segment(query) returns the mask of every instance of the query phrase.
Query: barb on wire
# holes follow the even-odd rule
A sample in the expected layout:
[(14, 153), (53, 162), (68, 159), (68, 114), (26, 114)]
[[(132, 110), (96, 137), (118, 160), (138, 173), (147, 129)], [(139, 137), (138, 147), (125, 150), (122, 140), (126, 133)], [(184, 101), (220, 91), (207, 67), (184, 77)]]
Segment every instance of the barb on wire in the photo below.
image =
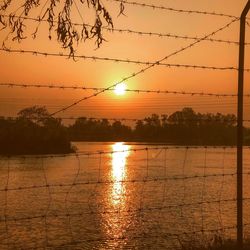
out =
[[(36, 84), (16, 83), (0, 83), (0, 86), (4, 87), (8, 87), (13, 88), (11, 87), (32, 88), (40, 88), (59, 89), (64, 90), (68, 89), (75, 90), (84, 90), (101, 91), (105, 89), (106, 88), (100, 87), (89, 87), (72, 85), (68, 85), (64, 84), (65, 85), (45, 84)], [(163, 90), (157, 89), (159, 90), (153, 89), (125, 89), (123, 90), (127, 92), (141, 93), (145, 93), (166, 94), (182, 95), (199, 96), (204, 96), (225, 97), (237, 97), (236, 93), (225, 94), (221, 93), (203, 92), (193, 92), (181, 91), (167, 90)], [(116, 88), (111, 88), (106, 91), (114, 91), (115, 89)], [(245, 94), (244, 97), (250, 97), (250, 94)]]
[(124, 4), (150, 8), (154, 10), (164, 10), (169, 11), (186, 14), (196, 14), (207, 15), (224, 17), (231, 18), (239, 18), (233, 15), (222, 13), (213, 12), (196, 10), (179, 9), (175, 8), (162, 6), (158, 5), (142, 3), (137, 2), (133, 1), (123, 0), (111, 0), (113, 1), (121, 3), (124, 5)]
[(227, 28), (233, 23), (240, 19), (236, 18), (235, 18), (225, 25), (203, 37), (201, 39), (194, 42), (169, 54), (166, 56), (158, 60), (146, 67), (128, 76), (123, 78), (119, 81), (116, 83), (109, 86), (102, 90), (98, 91), (98, 92), (82, 98), (69, 105), (62, 108), (50, 114), (52, 116), (53, 116), (61, 112), (63, 112), (75, 106), (83, 101), (93, 98), (105, 92), (110, 89), (114, 88), (115, 87), (119, 84), (123, 82), (131, 79), (137, 76), (154, 67), (160, 63), (168, 59), (173, 56), (178, 54), (190, 48), (199, 43), (205, 39), (210, 37)]
[[(77, 58), (86, 60), (101, 61), (107, 61), (119, 63), (128, 63), (142, 65), (151, 65), (155, 63), (153, 62), (136, 60), (128, 59), (113, 58), (107, 57), (91, 56), (79, 55), (75, 54), (71, 57), (74, 59), (78, 59)], [(179, 64), (167, 63), (159, 62), (158, 61), (157, 66), (165, 66), (171, 68), (171, 67), (184, 68), (200, 69), (207, 70), (223, 70), (221, 71), (230, 70), (238, 70), (238, 68), (233, 66), (227, 66), (223, 67), (213, 66), (200, 65), (184, 64)], [(13, 49), (2, 47), (0, 50), (1, 51), (12, 53), (18, 53), (27, 54), (48, 56), (69, 58), (68, 54), (58, 53), (46, 52), (34, 50)], [(250, 69), (243, 69), (247, 72), (250, 72)]]

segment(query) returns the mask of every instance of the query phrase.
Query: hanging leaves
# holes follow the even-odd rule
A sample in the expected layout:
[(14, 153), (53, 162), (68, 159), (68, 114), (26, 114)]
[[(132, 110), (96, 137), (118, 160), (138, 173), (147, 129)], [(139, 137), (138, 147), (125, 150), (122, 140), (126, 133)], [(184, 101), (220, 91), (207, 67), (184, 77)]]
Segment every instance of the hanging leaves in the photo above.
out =
[[(103, 23), (104, 23), (113, 29), (113, 21), (108, 11), (100, 0), (46, 0), (24, 0), (24, 3), (18, 7), (15, 11), (7, 14), (8, 10), (12, 4), (12, 0), (4, 0), (0, 8), (0, 28), (5, 29), (9, 28), (9, 33), (7, 37), (11, 36), (13, 41), (17, 40), (19, 42), (26, 38), (26, 21), (25, 17), (31, 17), (31, 11), (37, 9), (37, 11), (41, 7), (40, 13), (38, 17), (38, 23), (34, 31), (30, 36), (35, 39), (39, 30), (40, 24), (45, 21), (48, 23), (48, 35), (49, 39), (52, 39), (53, 34), (56, 34), (57, 41), (61, 44), (63, 48), (69, 50), (69, 57), (73, 57), (77, 47), (80, 41), (85, 41), (88, 39), (94, 39), (98, 49), (105, 39), (102, 33)], [(86, 25), (82, 19), (82, 26), (74, 24), (72, 17), (72, 11), (73, 7), (78, 9), (81, 19), (87, 8), (93, 9), (96, 17), (93, 25)], [(124, 5), (121, 10), (124, 11)]]

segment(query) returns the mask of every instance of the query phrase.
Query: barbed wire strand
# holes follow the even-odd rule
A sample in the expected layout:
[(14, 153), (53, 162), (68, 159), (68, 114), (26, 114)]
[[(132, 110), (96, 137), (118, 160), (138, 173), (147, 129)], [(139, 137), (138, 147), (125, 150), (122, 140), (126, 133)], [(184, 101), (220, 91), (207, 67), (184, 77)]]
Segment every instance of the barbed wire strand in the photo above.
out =
[(180, 9), (169, 7), (162, 6), (151, 4), (141, 3), (133, 1), (121, 0), (113, 0), (111, 1), (118, 2), (124, 4), (137, 6), (141, 7), (150, 8), (154, 10), (163, 10), (175, 12), (185, 14), (197, 14), (204, 15), (217, 16), (230, 18), (234, 19), (236, 18), (240, 18), (233, 15), (221, 13), (205, 11), (196, 10), (192, 10)]
[[(125, 63), (141, 65), (153, 65), (154, 63), (155, 62), (126, 59), (114, 58), (108, 57), (92, 56), (80, 55), (74, 54), (73, 59), (77, 59), (76, 58), (80, 59), (98, 61), (106, 61), (118, 63)], [(213, 70), (218, 70), (223, 71), (230, 70), (237, 71), (238, 69), (237, 67), (231, 66), (220, 67), (216, 66), (197, 65), (189, 64), (183, 64), (165, 63), (159, 62), (155, 65), (160, 66), (164, 66), (170, 68), (181, 68), (192, 69)], [(27, 54), (48, 56), (57, 57), (62, 57), (69, 58), (69, 54), (58, 53), (46, 52), (35, 50), (14, 49), (6, 48), (0, 48), (0, 51), (2, 51), (10, 53), (16, 53)], [(250, 72), (250, 69), (244, 69), (245, 72)]]
[[(126, 92), (132, 92), (140, 94), (140, 93), (144, 93), (167, 94), (180, 95), (201, 96), (225, 97), (236, 97), (239, 96), (235, 93), (228, 93), (230, 94), (224, 93), (200, 92), (195, 92), (179, 91), (171, 90), (151, 89), (129, 89), (127, 88), (123, 90)], [(0, 83), (0, 86), (3, 87), (16, 88), (14, 87), (27, 88), (42, 88), (57, 89), (64, 90), (68, 89), (73, 90), (81, 90), (86, 91), (90, 90), (95, 91), (100, 91), (105, 90), (105, 88), (99, 87), (90, 87), (71, 85), (67, 85), (61, 84), (63, 85), (47, 84), (36, 84), (16, 83)], [(105, 91), (114, 91), (115, 89), (116, 88), (111, 88), (107, 90)], [(250, 97), (250, 94), (244, 94), (244, 97)]]
[[(149, 31), (135, 30), (131, 29), (111, 28), (104, 26), (101, 28), (110, 32), (115, 32), (121, 34), (125, 33), (128, 34), (132, 34), (142, 36), (146, 36), (153, 37), (151, 36), (162, 38), (169, 38), (187, 40), (198, 40), (201, 38), (196, 36), (182, 35), (170, 33), (164, 33)], [(220, 43), (223, 43), (231, 45), (231, 44), (235, 45), (239, 45), (239, 42), (237, 41), (223, 39), (219, 39), (207, 38), (208, 39), (204, 39), (204, 41)], [(41, 23), (42, 22), (47, 22), (47, 20), (45, 19), (30, 17), (25, 17), (25, 15), (22, 19)], [(77, 23), (73, 22), (72, 24), (75, 26), (80, 26), (93, 27), (92, 25), (85, 23)], [(250, 45), (250, 43), (248, 42), (244, 42), (246, 46)], [(6, 17), (10, 17), (7, 15), (2, 15), (2, 16)], [(15, 18), (18, 16), (11, 16)], [(54, 21), (55, 24), (58, 21)]]
[[(71, 116), (73, 117), (54, 117), (55, 119), (64, 120), (82, 120), (80, 119), (93, 120), (99, 121), (102, 120), (112, 121), (114, 122), (118, 121), (122, 122), (123, 121), (128, 122), (132, 122), (145, 121), (146, 117), (142, 118), (115, 118), (101, 117), (97, 117), (79, 116), (75, 117)], [(204, 122), (211, 123), (215, 122), (224, 123), (235, 123), (237, 122), (237, 118), (204, 118), (184, 119), (178, 118), (175, 120), (170, 120), (166, 122), (169, 124), (176, 124), (180, 122)], [(0, 116), (0, 119), (23, 119), (19, 116)], [(34, 121), (38, 120), (40, 121), (49, 119), (45, 117), (38, 118), (32, 117), (34, 118), (29, 118)], [(243, 119), (243, 122), (250, 122), (250, 119)]]
[[(211, 119), (212, 116), (216, 119), (226, 120), (228, 115), (235, 115), (237, 106), (237, 102), (223, 102), (220, 100), (213, 100), (206, 102), (206, 100), (197, 100), (175, 101), (169, 102), (169, 100), (164, 100), (156, 99), (151, 102), (146, 100), (144, 102), (134, 103), (134, 106), (130, 103), (120, 103), (116, 105), (107, 104), (101, 105), (101, 102), (95, 105), (94, 103), (86, 105), (80, 105), (66, 115), (61, 117), (69, 118), (82, 116), (83, 117), (89, 116), (90, 113), (94, 112), (98, 114), (102, 111), (110, 111), (109, 114), (118, 111), (121, 113), (123, 113), (128, 110), (130, 114), (132, 110), (135, 116), (137, 114), (136, 119), (144, 119), (148, 115), (150, 116), (158, 110), (158, 115), (165, 114), (166, 116), (166, 109), (171, 108), (171, 112), (181, 111), (182, 109), (187, 107), (195, 109), (196, 108), (205, 108), (212, 107), (217, 109), (215, 110), (219, 110), (219, 108), (228, 108), (227, 115), (220, 117), (213, 113), (204, 113), (210, 115), (206, 118), (198, 114), (193, 118), (194, 120), (196, 116), (198, 120), (202, 118), (207, 119)], [(33, 99), (33, 101), (26, 104), (25, 103), (3, 102), (0, 104), (4, 107), (12, 107), (13, 112), (18, 112), (19, 110), (29, 108), (30, 106), (43, 107), (52, 111), (60, 108), (65, 106), (65, 104), (61, 104), (55, 105), (51, 102), (47, 103), (41, 102), (35, 104)], [(245, 109), (250, 107), (250, 102), (244, 104)], [(39, 120), (38, 118), (31, 116), (30, 119)], [(5, 114), (1, 114), (1, 118), (4, 119)], [(118, 116), (117, 112), (117, 119), (124, 118)], [(49, 116), (45, 118), (48, 120)], [(124, 117), (129, 119), (131, 117)], [(45, 119), (44, 116), (41, 120)], [(60, 117), (58, 114), (56, 117)], [(111, 119), (116, 117), (110, 117)], [(16, 117), (17, 115), (12, 116)], [(106, 116), (107, 119), (109, 116)], [(120, 112), (122, 110), (124, 112)]]

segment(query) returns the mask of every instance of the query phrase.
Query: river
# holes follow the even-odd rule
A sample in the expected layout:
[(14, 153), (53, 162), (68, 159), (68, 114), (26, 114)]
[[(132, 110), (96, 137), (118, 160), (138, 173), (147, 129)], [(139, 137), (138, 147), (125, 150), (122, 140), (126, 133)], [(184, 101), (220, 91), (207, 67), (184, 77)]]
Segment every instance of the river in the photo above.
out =
[[(77, 142), (78, 154), (63, 156), (0, 157), (0, 249), (179, 249), (187, 242), (209, 241), (214, 235), (235, 238), (236, 232), (236, 148), (208, 147), (176, 147), (172, 146), (126, 143), (97, 143)], [(244, 148), (244, 223), (248, 224), (250, 216), (250, 181), (250, 148)], [(250, 228), (247, 224), (244, 229), (246, 238), (250, 232)]]

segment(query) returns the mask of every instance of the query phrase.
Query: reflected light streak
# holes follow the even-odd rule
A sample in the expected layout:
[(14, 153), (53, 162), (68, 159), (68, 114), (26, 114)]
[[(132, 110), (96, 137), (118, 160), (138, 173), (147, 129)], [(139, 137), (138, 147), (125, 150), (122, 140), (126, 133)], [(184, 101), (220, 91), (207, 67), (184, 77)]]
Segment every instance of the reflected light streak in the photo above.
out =
[[(126, 179), (128, 174), (127, 171), (127, 158), (131, 152), (127, 150), (129, 150), (131, 146), (125, 145), (121, 142), (112, 144), (112, 151), (116, 151), (112, 155), (111, 164), (112, 164), (111, 168), (110, 177), (114, 183), (110, 187), (108, 195), (108, 206), (107, 211), (118, 211), (121, 209), (126, 209), (127, 202), (128, 196), (125, 185), (121, 181)], [(118, 238), (123, 237), (125, 233), (131, 222), (129, 218), (122, 213), (118, 213), (110, 214), (108, 213), (103, 215), (104, 222), (103, 222), (105, 233), (108, 238)], [(125, 239), (123, 242), (117, 241), (108, 242), (104, 249), (122, 249), (127, 244)]]
[(117, 152), (112, 154), (112, 178), (114, 182), (112, 190), (111, 201), (113, 205), (117, 205), (123, 203), (126, 193), (123, 183), (119, 182), (126, 178), (126, 166), (127, 158), (131, 152), (127, 150), (129, 150), (131, 146), (125, 145), (121, 142), (119, 142), (112, 145), (112, 150)]

